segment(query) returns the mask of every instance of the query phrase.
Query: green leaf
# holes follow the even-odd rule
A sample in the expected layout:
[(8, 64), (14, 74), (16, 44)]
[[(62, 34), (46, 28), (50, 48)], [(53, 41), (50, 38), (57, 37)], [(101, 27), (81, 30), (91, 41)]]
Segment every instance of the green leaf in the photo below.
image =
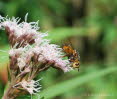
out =
[[(44, 90), (40, 93), (39, 93), (41, 96), (42, 98), (43, 96), (47, 99), (49, 98), (52, 99), (52, 97), (62, 94), (66, 92), (68, 92), (77, 87), (85, 83), (90, 82), (90, 81), (95, 79), (106, 75), (113, 72), (117, 71), (117, 67), (115, 66), (111, 67), (110, 69), (110, 67), (102, 70), (93, 71), (92, 73), (86, 74), (79, 77), (79, 76), (75, 78), (65, 81), (51, 87)], [(35, 95), (33, 99), (37, 99), (35, 97)]]
[(82, 27), (78, 28), (74, 28), (66, 27), (61, 28), (63, 27), (59, 28), (56, 28), (50, 31), (49, 34), (47, 38), (48, 38), (55, 42), (63, 40), (66, 38), (73, 36), (83, 36), (87, 35), (86, 30), (85, 28), (80, 28)]
[(6, 46), (4, 46), (0, 47), (0, 66), (4, 66), (2, 65), (8, 63), (9, 57), (9, 53), (8, 55), (9, 51), (8, 53), (9, 47), (7, 44)]

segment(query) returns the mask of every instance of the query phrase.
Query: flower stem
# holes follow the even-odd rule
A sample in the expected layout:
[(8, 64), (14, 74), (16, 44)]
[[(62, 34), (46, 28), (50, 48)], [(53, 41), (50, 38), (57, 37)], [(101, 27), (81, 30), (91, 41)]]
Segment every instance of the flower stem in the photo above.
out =
[(9, 84), (8, 88), (7, 89), (2, 98), (3, 99), (15, 99), (16, 95), (15, 97), (12, 93), (13, 91), (12, 84)]

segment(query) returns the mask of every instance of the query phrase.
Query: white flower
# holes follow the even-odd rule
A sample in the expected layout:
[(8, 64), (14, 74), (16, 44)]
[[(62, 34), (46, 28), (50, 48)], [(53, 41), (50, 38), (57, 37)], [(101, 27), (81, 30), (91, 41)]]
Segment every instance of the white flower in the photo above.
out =
[(57, 59), (56, 62), (55, 66), (59, 67), (60, 68), (65, 72), (70, 72), (68, 71), (73, 70), (71, 66), (70, 68), (70, 64), (68, 60)]
[(12, 48), (9, 52), (10, 57), (11, 56), (14, 56), (16, 54), (21, 54), (24, 50), (24, 48), (17, 48), (19, 49)]
[(71, 70), (73, 69), (69, 66), (70, 64), (71, 63), (67, 60), (63, 60), (62, 58), (63, 52), (62, 54), (62, 50), (63, 49), (59, 48), (60, 47), (54, 44), (49, 44), (49, 42), (45, 42), (47, 43), (43, 42), (43, 44), (40, 46), (36, 46), (33, 51), (38, 54), (39, 54), (38, 62), (39, 61), (40, 62), (44, 62), (49, 61), (50, 63), (54, 63), (55, 66), (60, 68), (61, 69), (65, 72), (67, 72)]
[(5, 27), (6, 28), (7, 27), (11, 30), (9, 31), (13, 31), (17, 37), (18, 37), (24, 34), (38, 34), (39, 27), (38, 26), (38, 21), (36, 22), (29, 22), (31, 23), (25, 22), (19, 23), (20, 19), (18, 18), (16, 18), (12, 17), (11, 19), (6, 17), (0, 17), (0, 27)]
[(32, 95), (32, 94), (36, 94), (36, 93), (40, 92), (41, 86), (39, 82), (41, 79), (40, 79), (36, 81), (32, 80), (28, 81), (24, 80), (20, 82), (13, 86), (13, 88), (17, 88), (19, 86), (23, 87), (24, 89)]
[(34, 81), (35, 80), (27, 81), (23, 80), (25, 81), (20, 82), (20, 85), (31, 94), (36, 94), (34, 93), (40, 92), (41, 86), (39, 83), (40, 80)]
[[(4, 27), (4, 28), (8, 27), (9, 29), (9, 35), (11, 31), (11, 35), (15, 35), (17, 41), (19, 37), (21, 39), (17, 42), (15, 42), (16, 44), (14, 44), (15, 38), (14, 37), (12, 41), (11, 39), (11, 43), (16, 46), (20, 47), (23, 43), (23, 47), (25, 46), (25, 48), (21, 48), (16, 49), (17, 47), (11, 50), (10, 50), (9, 54), (12, 55), (16, 54), (17, 53), (21, 53), (17, 60), (18, 60), (18, 65), (20, 69), (21, 70), (26, 64), (26, 58), (30, 56), (31, 57), (35, 53), (39, 56), (38, 58), (38, 62), (42, 62), (43, 63), (48, 62), (52, 63), (57, 67), (58, 67), (64, 71), (65, 72), (69, 71), (70, 69), (71, 71), (70, 62), (69, 63), (68, 58), (67, 60), (63, 60), (62, 57), (63, 56), (62, 47), (61, 49), (58, 45), (52, 44), (50, 44), (50, 41), (46, 39), (43, 38), (49, 34), (45, 33), (38, 32), (39, 28), (38, 26), (38, 22), (32, 22), (28, 23), (27, 20), (27, 15), (29, 14), (26, 14), (25, 19), (25, 21), (20, 23), (19, 22), (20, 19), (18, 18), (13, 18), (15, 17), (11, 18), (12, 19), (5, 17), (7, 18), (1, 17), (0, 18), (0, 27)], [(30, 41), (27, 40), (35, 40), (34, 41), (33, 46), (29, 45), (29, 43)], [(26, 34), (26, 37), (27, 41), (26, 39), (25, 41), (25, 36)], [(24, 39), (23, 37), (22, 35), (24, 35)], [(33, 34), (34, 35), (29, 35), (31, 34)], [(18, 44), (19, 44), (21, 45), (18, 45)], [(27, 46), (28, 44), (28, 48)], [(29, 36), (29, 39), (28, 37)]]
[[(12, 48), (9, 52), (10, 58), (10, 64), (9, 68), (13, 76), (13, 79), (12, 79), (11, 80), (11, 84), (13, 80), (14, 88), (19, 88), (23, 89), (31, 94), (31, 95), (36, 93), (39, 92), (40, 92), (41, 87), (39, 83), (39, 80), (35, 81), (33, 79), (38, 73), (47, 69), (51, 66), (62, 70), (65, 72), (72, 70), (72, 69), (70, 66), (71, 64), (68, 59), (63, 59), (64, 53), (62, 52), (62, 48), (55, 44), (50, 44), (50, 40), (43, 38), (48, 35), (48, 33), (44, 33), (38, 32), (39, 29), (38, 22), (32, 22), (28, 23), (27, 20), (27, 18), (28, 14), (26, 14), (24, 22), (19, 23), (20, 20), (21, 19), (12, 17), (14, 18), (2, 17), (0, 15), (0, 29), (4, 28), (7, 32), (8, 38)], [(11, 79), (12, 77), (11, 75)], [(18, 81), (17, 79), (18, 77)]]
[(21, 72), (22, 68), (26, 65), (26, 60), (23, 58), (18, 58), (17, 61), (18, 61), (18, 65), (20, 69)]

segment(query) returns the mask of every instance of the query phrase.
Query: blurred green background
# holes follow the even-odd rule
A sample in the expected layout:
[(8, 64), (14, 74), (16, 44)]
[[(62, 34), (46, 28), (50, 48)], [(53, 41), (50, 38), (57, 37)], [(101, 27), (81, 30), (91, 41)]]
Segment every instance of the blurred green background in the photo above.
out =
[[(23, 20), (26, 13), (28, 12), (29, 16), (28, 17), (28, 21), (35, 21), (39, 20), (40, 31), (45, 32), (49, 31), (49, 39), (51, 39), (53, 43), (61, 45), (65, 43), (68, 39), (72, 44), (73, 47), (79, 51), (81, 58), (81, 62), (80, 71), (75, 70), (67, 73), (63, 73), (59, 71), (52, 68), (38, 75), (36, 79), (43, 78), (40, 82), (42, 86), (41, 92), (39, 93), (41, 97), (44, 97), (44, 99), (117, 99), (117, 62), (116, 64), (117, 58), (117, 32), (117, 0), (0, 0), (0, 15), (4, 16), (8, 15), (10, 17), (14, 16), (19, 17)], [(8, 50), (9, 48), (7, 36), (3, 30), (0, 30), (0, 97), (2, 97), (7, 81), (7, 76), (6, 67), (8, 63)], [(30, 95), (25, 95), (27, 96), (20, 97), (17, 99), (30, 99)], [(33, 99), (38, 99), (38, 94), (35, 96), (33, 96)]]

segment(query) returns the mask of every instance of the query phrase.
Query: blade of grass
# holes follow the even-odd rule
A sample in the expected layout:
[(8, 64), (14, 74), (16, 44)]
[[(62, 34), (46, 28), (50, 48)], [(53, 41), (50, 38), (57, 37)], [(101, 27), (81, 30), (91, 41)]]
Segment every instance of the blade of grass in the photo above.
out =
[(101, 77), (113, 72), (117, 71), (117, 67), (113, 66), (115, 67), (111, 67), (110, 69), (110, 67), (99, 71), (98, 69), (98, 71), (94, 71), (93, 73), (86, 74), (80, 77), (77, 77), (66, 81), (53, 86), (44, 90), (40, 93), (39, 93), (43, 98), (43, 96), (47, 99), (47, 98), (51, 98), (52, 99), (52, 97), (62, 94), (71, 90), (77, 86), (81, 86), (80, 85), (90, 81), (96, 78)]
[(6, 45), (1, 47), (0, 48), (0, 67), (4, 66), (4, 64), (8, 63), (9, 57), (9, 53), (8, 55), (9, 51), (8, 53), (9, 47), (10, 46)]
[(64, 39), (72, 36), (78, 36), (76, 35), (83, 36), (88, 34), (85, 32), (87, 30), (84, 28), (71, 28), (63, 27), (65, 28), (60, 28), (54, 29), (50, 31), (48, 37), (46, 38), (52, 39), (50, 40), (56, 42)]

